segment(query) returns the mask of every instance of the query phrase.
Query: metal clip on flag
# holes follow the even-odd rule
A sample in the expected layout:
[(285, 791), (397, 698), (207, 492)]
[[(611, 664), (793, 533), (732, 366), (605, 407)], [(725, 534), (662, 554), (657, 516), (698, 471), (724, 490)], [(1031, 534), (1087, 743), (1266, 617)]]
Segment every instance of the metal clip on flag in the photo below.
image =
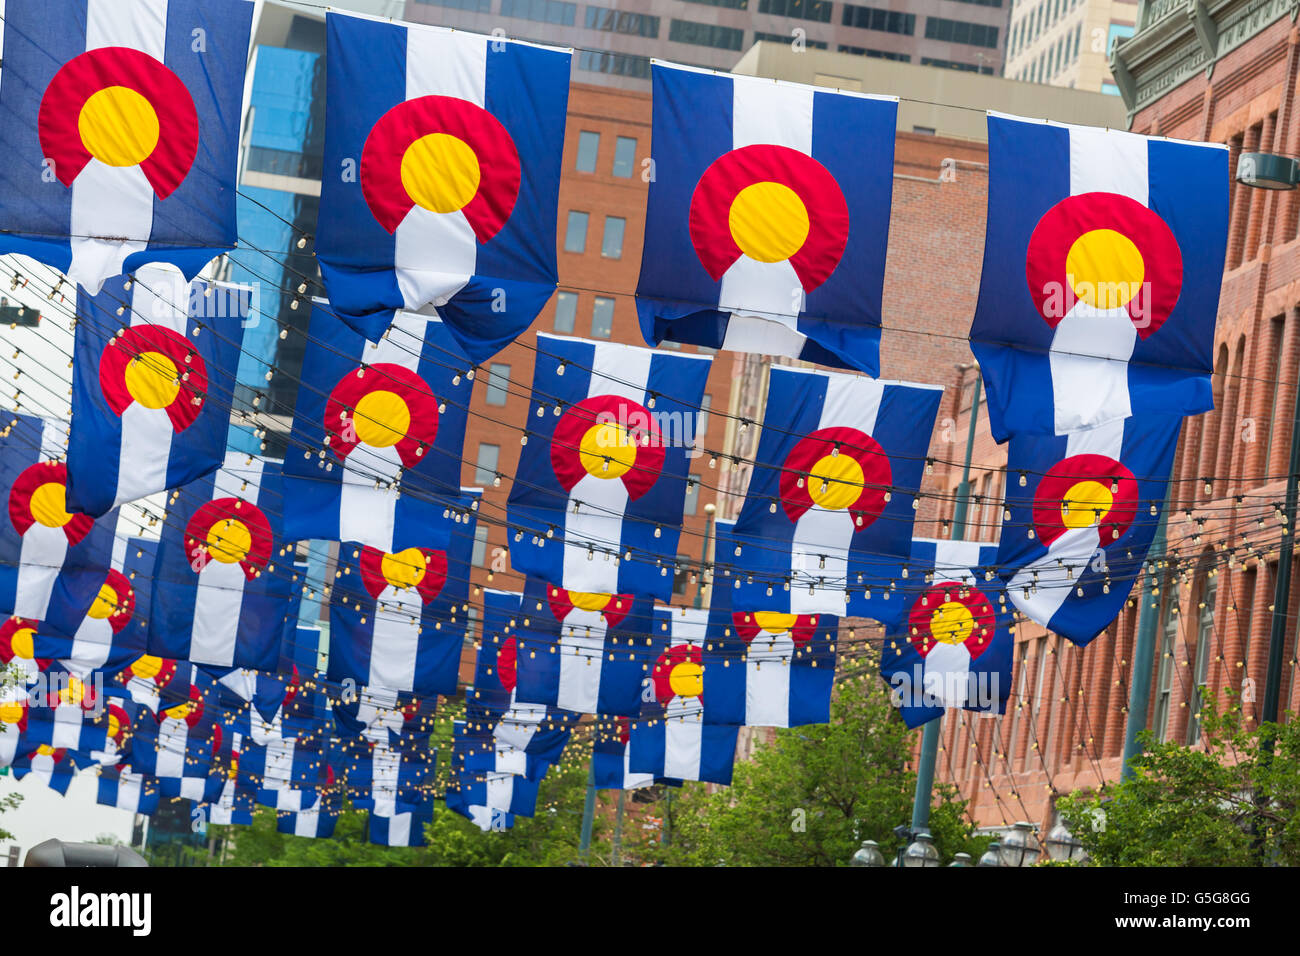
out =
[(7, 144), (10, 160), (0, 173), (0, 252), (22, 253), (61, 270), (94, 295), (106, 279), (153, 262), (170, 262), (192, 279), (213, 257), (236, 244), (236, 179), (242, 97), (254, 4), (242, 0), (7, 0), (2, 21), (3, 69), (0, 73), (0, 139)]
[(892, 196), (897, 98), (872, 96), (656, 63), (653, 67), (653, 162), (637, 306), (646, 342), (676, 341), (738, 351), (778, 354), (878, 375), (883, 280)]
[(317, 249), (323, 280), (340, 318), (368, 338), (377, 340), (397, 310), (435, 307), (474, 363), (486, 360), (527, 329), (556, 287), (555, 229), (571, 60), (570, 52), (438, 27), (402, 24), (329, 13), (327, 19), (328, 98), (324, 177)]
[(1228, 225), (1228, 149), (1221, 144), (1179, 142), (1111, 130), (1027, 120), (990, 113), (988, 117), (990, 170), (987, 232), (979, 301), (969, 337), (986, 385), (992, 434), (999, 442), (1016, 433), (1061, 434), (1121, 420), (1133, 414), (1190, 415), (1212, 408), (1213, 341)]

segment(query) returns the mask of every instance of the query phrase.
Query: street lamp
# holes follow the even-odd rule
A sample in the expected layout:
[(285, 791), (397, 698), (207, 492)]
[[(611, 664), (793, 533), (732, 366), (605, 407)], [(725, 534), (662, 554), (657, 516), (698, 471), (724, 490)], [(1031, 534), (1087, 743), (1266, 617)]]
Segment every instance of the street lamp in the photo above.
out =
[(988, 845), (986, 850), (981, 856), (976, 866), (982, 868), (997, 867), (1001, 867), (1000, 846), (999, 841), (995, 840)]
[(1052, 828), (1044, 842), (1049, 858), (1056, 862), (1082, 861), (1085, 856), (1084, 848), (1081, 841), (1071, 833), (1063, 822), (1059, 822)]
[(1239, 156), (1235, 179), (1250, 187), (1278, 190), (1294, 189), (1300, 181), (1300, 166), (1295, 159), (1281, 155), (1258, 152), (1244, 152)]
[(902, 867), (940, 867), (941, 859), (928, 830), (921, 830), (915, 833), (913, 841), (902, 854)]
[(1041, 851), (1031, 823), (1021, 821), (1014, 824), (1012, 831), (1001, 840), (1000, 855), (1001, 865), (1007, 867), (1022, 867), (1035, 865)]
[(865, 840), (851, 858), (849, 866), (858, 867), (885, 867), (885, 861), (876, 841)]
[(694, 603), (696, 610), (703, 607), (703, 593), (705, 585), (705, 576), (709, 559), (709, 549), (711, 541), (712, 526), (717, 506), (711, 502), (704, 505), (704, 509), (706, 517), (706, 524), (701, 557), (701, 565), (698, 578)]
[(949, 867), (972, 867), (972, 859), (970, 854), (963, 852), (959, 852), (954, 855), (954, 859), (949, 865)]

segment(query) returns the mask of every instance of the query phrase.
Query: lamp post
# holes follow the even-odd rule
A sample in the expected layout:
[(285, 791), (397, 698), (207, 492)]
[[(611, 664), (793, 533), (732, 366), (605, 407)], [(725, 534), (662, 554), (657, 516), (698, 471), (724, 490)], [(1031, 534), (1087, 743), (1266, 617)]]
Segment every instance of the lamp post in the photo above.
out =
[(922, 830), (915, 833), (913, 841), (903, 852), (901, 856), (901, 866), (907, 868), (936, 867), (942, 866), (939, 853), (928, 830)]
[(1048, 834), (1044, 842), (1049, 858), (1055, 862), (1063, 862), (1082, 861), (1086, 855), (1081, 841), (1071, 833), (1063, 822), (1058, 822)]
[(849, 865), (855, 867), (885, 867), (885, 861), (876, 841), (865, 840), (851, 858)]
[(953, 861), (949, 865), (950, 868), (957, 867), (972, 867), (972, 859), (969, 853), (959, 852), (954, 855)]
[(999, 855), (1002, 867), (1022, 867), (1035, 865), (1041, 852), (1032, 824), (1024, 821), (1015, 823), (1011, 832), (1005, 835), (1000, 844)]
[(981, 856), (975, 867), (983, 868), (1001, 867), (1000, 846), (1000, 842), (996, 840), (992, 840), (988, 845), (985, 852)]
[(706, 518), (706, 523), (701, 556), (701, 563), (694, 603), (694, 609), (702, 609), (702, 601), (705, 584), (706, 567), (709, 561), (709, 550), (711, 542), (711, 535), (716, 506), (713, 502), (709, 502), (704, 507)]

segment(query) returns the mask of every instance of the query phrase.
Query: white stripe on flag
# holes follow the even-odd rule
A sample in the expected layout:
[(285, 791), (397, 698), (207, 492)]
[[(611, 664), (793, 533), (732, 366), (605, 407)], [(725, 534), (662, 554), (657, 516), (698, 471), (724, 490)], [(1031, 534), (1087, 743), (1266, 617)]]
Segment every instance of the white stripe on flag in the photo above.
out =
[[(1137, 342), (1136, 330), (1126, 308), (1102, 310), (1080, 299), (1055, 328), (1049, 358), (1053, 385), (1054, 423), (1057, 435), (1132, 414), (1128, 385), (1128, 365)], [(1148, 138), (1126, 132), (1088, 127), (1069, 126), (1071, 193), (1106, 192), (1124, 195), (1145, 206), (1149, 201)]]
[[(389, 552), (393, 546), (398, 485), (403, 466), (396, 446), (381, 448), (363, 444), (355, 447), (342, 464), (339, 507), (340, 540), (357, 542)], [(377, 342), (366, 342), (357, 360), (369, 366), (377, 364), (395, 364), (417, 373), (429, 319), (409, 312), (398, 312), (388, 332)], [(375, 488), (376, 478), (393, 486)], [(383, 388), (382, 378), (376, 387)]]
[[(615, 593), (618, 589), (618, 566), (605, 552), (619, 552), (623, 519), (628, 502), (627, 489), (621, 480), (584, 475), (570, 491), (565, 512), (565, 532), (563, 570), (563, 587), (593, 593)], [(615, 395), (644, 406), (653, 353), (650, 349), (614, 344), (594, 343), (591, 372), (586, 396)], [(588, 546), (598, 552), (588, 561)], [(623, 421), (624, 426), (639, 423)]]
[(577, 712), (596, 713), (604, 653), (604, 643), (607, 625), (600, 612), (586, 611), (574, 608), (561, 624), (561, 639), (559, 643), (560, 667), (556, 707)]
[(967, 702), (971, 656), (964, 644), (952, 644), (937, 642), (924, 659), (923, 684), (927, 695), (937, 698), (947, 707), (963, 707)]
[[(153, 409), (133, 401), (121, 415), (121, 433), (115, 507), (167, 488), (167, 471), (174, 430), (166, 408)], [(178, 268), (164, 264), (150, 264), (137, 270), (131, 290), (130, 327), (160, 326), (188, 339), (190, 285)]]
[(979, 585), (974, 569), (980, 567), (980, 553), (982, 545), (978, 542), (961, 540), (936, 539), (936, 554), (934, 566), (934, 582), (947, 581), (955, 581)]
[(35, 522), (22, 537), (13, 616), (41, 620), (45, 618), (53, 588), (67, 556), (68, 540), (62, 527), (52, 528)]
[(80, 744), (81, 731), (83, 726), (83, 713), (80, 705), (72, 705), (60, 704), (54, 708), (54, 721), (51, 736), (51, 746), (57, 749), (62, 748), (77, 750), (81, 749)]
[(381, 593), (377, 601), (374, 614), (368, 683), (373, 687), (383, 687), (395, 690), (410, 691), (413, 687), (419, 642), (423, 604), (419, 594), (415, 589), (400, 589), (388, 586)]
[(133, 773), (124, 770), (119, 772), (117, 791), (116, 806), (121, 809), (138, 810), (140, 805), (143, 778)]
[(411, 832), (412, 814), (404, 812), (404, 814), (389, 816), (387, 826), (388, 833), (387, 846), (408, 846), (411, 842)]
[(746, 656), (746, 725), (784, 727), (789, 726), (789, 718), (791, 663), (795, 648), (794, 642), (788, 632), (777, 636), (761, 630), (750, 644)]
[[(106, 278), (122, 273), (125, 257), (146, 247), (153, 228), (153, 189), (139, 166), (112, 167), (93, 157), (72, 184), (70, 226), (72, 261), (67, 273), (69, 279), (86, 287), (93, 294), (97, 294)], [(143, 52), (162, 62), (165, 56), (168, 0), (87, 0), (86, 50), (110, 47), (127, 47)]]
[[(1046, 625), (1074, 591), (1078, 577), (1098, 551), (1098, 531), (1094, 526), (1067, 530), (1052, 542), (1044, 556), (1020, 569), (1007, 586), (1008, 593), (1016, 607), (1032, 619)], [(1124, 434), (1124, 420), (1117, 420), (1096, 428), (1069, 434), (1065, 458), (1083, 454), (1095, 454), (1121, 460)]]
[(702, 707), (699, 698), (675, 698), (667, 706), (664, 720), (664, 767), (663, 776), (676, 779), (699, 780), (702, 751)]
[[(846, 510), (829, 511), (814, 504), (797, 521), (792, 541), (791, 564), (794, 577), (790, 594), (790, 612), (796, 614), (843, 613), (849, 551), (856, 528), (854, 515)], [(882, 382), (864, 377), (833, 373), (818, 373), (827, 380), (825, 397), (818, 424), (819, 429), (831, 427), (853, 427), (869, 435), (874, 433), (885, 386)]]
[[(799, 356), (807, 337), (797, 332), (797, 316), (803, 311), (806, 295), (790, 261), (764, 263), (743, 255), (724, 273), (719, 291), (719, 310), (733, 313), (729, 319), (723, 349)], [(759, 144), (779, 145), (811, 155), (814, 91), (812, 87), (774, 83), (733, 77), (733, 149)]]
[(646, 773), (634, 773), (630, 771), (630, 746), (624, 745), (622, 758), (623, 772), (622, 789), (628, 790), (641, 788), (652, 785), (655, 779), (654, 774)]
[(400, 779), (401, 755), (392, 751), (385, 742), (376, 745), (372, 755), (372, 789), (371, 794), (374, 801), (374, 808), (372, 812), (379, 816), (390, 817), (395, 815)]
[[(395, 231), (394, 261), (396, 277), (407, 307), (417, 309), (428, 303), (441, 306), (464, 287), (476, 270), (477, 238), (463, 211), (440, 213), (415, 205)], [(463, 32), (407, 28), (407, 100), (429, 95), (453, 96), (482, 107), (485, 102), (487, 43), (489, 38)]]
[(85, 679), (90, 672), (103, 666), (107, 661), (114, 637), (112, 627), (108, 620), (94, 618), (87, 615), (82, 621), (75, 632), (69, 656), (61, 661), (69, 672), (81, 679)]
[(183, 777), (188, 735), (188, 724), (181, 718), (165, 717), (160, 724), (158, 734), (158, 746), (155, 769), (156, 777), (177, 778)]
[(509, 811), (512, 803), (514, 782), (514, 775), (499, 773), (487, 773), (485, 777), (486, 805), (489, 809), (505, 811)]

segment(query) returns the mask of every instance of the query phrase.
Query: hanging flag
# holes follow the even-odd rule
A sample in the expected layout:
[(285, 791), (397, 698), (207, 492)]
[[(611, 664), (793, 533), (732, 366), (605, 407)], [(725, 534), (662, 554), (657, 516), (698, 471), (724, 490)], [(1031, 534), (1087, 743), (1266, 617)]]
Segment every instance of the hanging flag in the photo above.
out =
[(45, 618), (55, 594), (63, 611), (62, 621), (81, 622), (98, 596), (111, 560), (116, 511), (98, 520), (67, 512), (67, 467), (61, 460), (65, 452), (66, 425), (8, 412), (0, 421), (0, 493), (8, 507), (7, 520), (0, 520), (0, 613), (27, 621), (27, 626), (11, 620), (9, 630), (34, 630)]
[(73, 778), (80, 768), (73, 753), (64, 749), (51, 747), (47, 744), (39, 744), (30, 752), (16, 758), (11, 765), (13, 776), (20, 781), (31, 775), (46, 786), (65, 796)]
[(423, 809), (429, 802), (437, 758), (436, 752), (427, 748), (402, 750), (380, 743), (351, 760), (347, 781), (349, 794), (355, 807), (368, 810), (374, 816), (390, 817)]
[(420, 812), (408, 812), (384, 816), (373, 812), (369, 813), (368, 832), (368, 843), (390, 847), (422, 847), (426, 845), (425, 834), (425, 827), (433, 822), (432, 803), (427, 810)]
[(705, 722), (703, 696), (711, 692), (713, 668), (705, 669), (703, 655), (705, 643), (704, 626), (698, 626), (698, 634), (675, 635), (673, 645), (658, 656), (650, 671), (654, 700), (648, 703), (642, 718), (631, 722), (630, 729), (628, 770), (633, 773), (649, 773), (656, 777), (730, 784), (739, 726)]
[(913, 542), (908, 580), (898, 597), (908, 616), (904, 630), (885, 636), (880, 671), (893, 690), (894, 699), (907, 726), (916, 727), (940, 716), (946, 707), (963, 708), (992, 716), (1004, 712), (1010, 691), (1013, 649), (1012, 612), (1000, 580), (995, 577), (998, 545), (966, 541), (916, 538)]
[(436, 698), (419, 698), (387, 688), (361, 686), (353, 693), (346, 689), (341, 700), (332, 702), (335, 734), (340, 737), (360, 737), (368, 742), (395, 746), (404, 741), (421, 737), (426, 738), (434, 727)]
[(218, 825), (231, 825), (252, 826), (256, 810), (255, 791), (238, 786), (236, 777), (232, 774), (227, 779), (218, 798), (211, 803), (204, 806), (208, 823)]
[(1011, 516), (1003, 524), (997, 560), (1010, 600), (1029, 618), (1080, 645), (1087, 644), (1113, 621), (1125, 604), (1135, 581), (1139, 579), (1159, 520), (1183, 419), (1145, 414), (1067, 436), (1013, 436), (1008, 447), (1006, 509)]
[(469, 365), (442, 321), (404, 312), (399, 314), (386, 334), (372, 342), (340, 323), (328, 304), (318, 300), (312, 315), (285, 471), (287, 482), (285, 525), (289, 540), (317, 539), (354, 541), (387, 551), (429, 545), (428, 533), (442, 510), (427, 499), (433, 494), (458, 494), (467, 414), (473, 385)]
[(324, 772), (320, 739), (298, 739), (290, 737), (269, 740), (263, 746), (241, 738), (237, 764), (237, 781), (241, 787), (254, 791), (256, 802), (276, 809), (296, 811), (310, 807), (316, 801), (319, 789), (331, 783)]
[(9, 767), (18, 756), (22, 755), (21, 739), (28, 725), (29, 703), (26, 687), (19, 685), (0, 687), (0, 768)]
[(149, 639), (150, 653), (220, 668), (245, 667), (272, 671), (278, 668), (286, 607), (298, 590), (292, 554), (285, 555), (285, 539), (280, 527), (283, 500), (280, 462), (231, 452), (221, 470), (173, 493), (159, 548)]
[(539, 334), (527, 436), (509, 498), (510, 556), (514, 569), (575, 591), (598, 593), (638, 593), (669, 601), (685, 500), (689, 450), (693, 444), (711, 360), (704, 356), (674, 354), (610, 343)]
[(223, 743), (229, 749), (231, 742), (222, 730), (212, 682), (194, 669), (191, 676), (202, 685), (175, 681), (163, 688), (158, 713), (140, 711), (133, 729), (132, 758), (133, 769), (158, 778), (160, 795), (166, 798), (183, 797), (201, 802), (211, 802), (219, 797), (227, 776), (222, 766)]
[(747, 612), (770, 611), (798, 615), (856, 613), (852, 600), (865, 600), (865, 591), (891, 568), (895, 570), (909, 557), (915, 497), (920, 486), (942, 387), (877, 381), (862, 376), (771, 367), (766, 409), (756, 462), (742, 509), (734, 528), (731, 553), (718, 552), (718, 562), (737, 571), (731, 598), (733, 607)]
[(676, 341), (738, 351), (778, 354), (878, 375), (882, 292), (892, 199), (897, 98), (845, 92), (655, 62), (653, 66), (653, 164), (637, 302), (643, 335), (648, 342)]
[(123, 503), (190, 482), (219, 468), (225, 451), (244, 326), (251, 311), (251, 289), (220, 283), (189, 281), (170, 265), (147, 265), (130, 277), (112, 278), (97, 297), (79, 290), (74, 355), (72, 422), (68, 444), (69, 510), (98, 516)]
[[(709, 672), (709, 694), (704, 697), (704, 719), (709, 723), (785, 727), (829, 722), (831, 692), (835, 673), (839, 618), (829, 613), (794, 614), (771, 611), (751, 611), (733, 602), (734, 582), (730, 574), (716, 570), (712, 584), (707, 637), (702, 666)], [(731, 522), (716, 522), (716, 555), (730, 555), (734, 547)]]
[(989, 214), (980, 297), (970, 337), (987, 389), (991, 430), (998, 442), (1018, 433), (1062, 434), (1119, 420), (1134, 414), (1189, 415), (1211, 410), (1214, 332), (1228, 229), (1228, 148), (1222, 144), (1182, 142), (1107, 129), (1052, 123), (989, 113)]
[(503, 644), (498, 665), (503, 681), (513, 681), (516, 702), (544, 705), (582, 713), (640, 714), (647, 663), (669, 644), (667, 635), (658, 631), (651, 616), (651, 598), (631, 595), (576, 592), (532, 578), (526, 581), (521, 615), (512, 641)]
[(253, 3), (236, 0), (9, 0), (4, 12), (0, 137), (8, 146), (0, 210), (0, 252), (24, 254), (52, 266), (96, 294), (103, 280), (157, 261), (173, 263), (191, 277), (220, 252), (235, 247), (237, 150)]
[[(105, 698), (77, 678), (56, 668), (45, 672), (33, 690), (35, 705), (28, 710), (24, 741), (26, 745), (46, 744), (55, 749), (70, 750), (89, 759), (92, 752), (105, 750), (109, 739), (110, 719)], [(121, 730), (120, 726), (113, 726), (114, 731)]]
[(151, 817), (157, 810), (159, 799), (158, 782), (150, 776), (136, 773), (125, 767), (103, 767), (99, 772), (96, 803)]
[(481, 491), (468, 490), (448, 505), (450, 532), (436, 532), (450, 540), (444, 551), (433, 547), (413, 547), (394, 553), (346, 542), (340, 547), (339, 568), (343, 575), (335, 579), (330, 596), (330, 645), (327, 678), (332, 681), (352, 680), (353, 685), (411, 692), (423, 695), (457, 693), (460, 657), (468, 618), (467, 598), (475, 531), (475, 518)]
[(535, 815), (540, 776), (533, 778), (491, 770), (494, 760), (492, 752), (479, 752), (462, 755), (455, 763), (458, 785), (462, 804), (502, 811), (511, 815), (531, 818)]
[(190, 683), (193, 666), (188, 662), (171, 660), (149, 655), (142, 655), (117, 672), (107, 672), (106, 686), (119, 694), (144, 707), (152, 713), (157, 713), (161, 705), (161, 694), (174, 680), (183, 685)]
[(118, 535), (113, 539), (111, 566), (107, 571), (96, 597), (80, 621), (75, 620), (78, 609), (68, 605), (63, 590), (52, 595), (43, 627), (37, 630), (34, 640), (35, 654), (41, 658), (54, 658), (71, 673), (85, 681), (92, 671), (101, 669), (118, 670), (145, 654), (153, 577), (158, 544), (155, 540)]
[(577, 713), (544, 704), (520, 702), (516, 697), (518, 644), (514, 631), (519, 619), (522, 594), (484, 590), (483, 603), (482, 637), (477, 654), (474, 683), (466, 695), (466, 731), (480, 735), (494, 749), (496, 760), (495, 769), (502, 772), (536, 775), (545, 772), (545, 766), (557, 762), (579, 718)]
[(467, 801), (484, 796), (482, 788), (468, 788), (469, 794), (459, 789), (448, 790), (445, 796), (445, 803), (448, 809), (468, 819), (483, 832), (503, 832), (512, 828), (515, 821), (514, 815), (504, 810), (488, 807), (481, 804), (473, 805)]
[(385, 22), (331, 13), (327, 15), (327, 103), (325, 155), (317, 254), (324, 283), (341, 318), (371, 339), (377, 339), (397, 310), (434, 306), (475, 363), (488, 359), (526, 329), (552, 296), (558, 278), (554, 242), (571, 58), (570, 52), (445, 28)]
[(595, 789), (619, 789), (626, 790), (639, 789), (656, 784), (680, 786), (680, 781), (658, 778), (649, 773), (634, 773), (629, 770), (630, 750), (630, 720), (625, 717), (613, 717), (602, 715), (597, 721), (593, 731), (592, 773)]
[(342, 807), (341, 800), (335, 794), (323, 794), (313, 807), (297, 812), (281, 812), (277, 814), (277, 832), (284, 834), (308, 838), (328, 838), (333, 835)]

